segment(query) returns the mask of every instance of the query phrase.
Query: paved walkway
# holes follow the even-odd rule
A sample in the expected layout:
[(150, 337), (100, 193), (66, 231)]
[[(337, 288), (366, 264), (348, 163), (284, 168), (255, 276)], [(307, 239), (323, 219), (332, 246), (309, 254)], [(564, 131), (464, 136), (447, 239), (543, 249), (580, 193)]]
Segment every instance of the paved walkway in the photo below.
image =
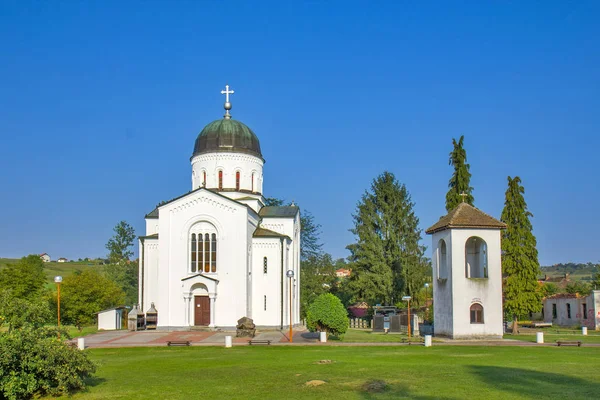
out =
[[(136, 332), (122, 331), (102, 331), (85, 337), (85, 348), (137, 347), (166, 346), (168, 341), (190, 341), (192, 346), (224, 346), (226, 336), (232, 336), (233, 346), (246, 345), (250, 338), (235, 338), (235, 332), (209, 331), (140, 331)], [(308, 345), (327, 346), (420, 346), (420, 343), (396, 343), (392, 342), (362, 343), (332, 342), (322, 343), (318, 342), (318, 334), (309, 332), (305, 330), (295, 330), (293, 336), (293, 343), (290, 343), (287, 336), (289, 332), (271, 331), (258, 332), (254, 340), (271, 340), (273, 345), (283, 345), (304, 346)], [(477, 341), (465, 341), (441, 339), (435, 338), (433, 346), (443, 345), (462, 346), (514, 346), (529, 347), (552, 346), (556, 347), (555, 343), (536, 344), (537, 343), (508, 339)], [(600, 347), (600, 343), (583, 343), (584, 347)]]

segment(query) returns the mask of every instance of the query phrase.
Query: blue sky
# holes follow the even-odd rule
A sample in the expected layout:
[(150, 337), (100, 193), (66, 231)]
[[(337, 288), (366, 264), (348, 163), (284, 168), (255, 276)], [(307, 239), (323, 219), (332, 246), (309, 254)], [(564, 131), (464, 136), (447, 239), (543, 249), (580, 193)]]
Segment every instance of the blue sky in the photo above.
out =
[(118, 220), (126, 220), (143, 234), (143, 216), (159, 202), (191, 190), (189, 159), (196, 136), (208, 122), (222, 117), (223, 96), (218, 93), (228, 82), (234, 90), (232, 116), (250, 126), (259, 136), (265, 160), (265, 195), (293, 200), (312, 212), (321, 225), (325, 250), (337, 257), (347, 256), (345, 246), (353, 242), (351, 216), (361, 196), (376, 176), (387, 169), (408, 187), (424, 230), (445, 213), (444, 199), (452, 169), (447, 165), (452, 138), (464, 134), (477, 207), (499, 218), (509, 175), (522, 177), (543, 265), (567, 261), (600, 262), (596, 230), (600, 223), (597, 204), (600, 194), (598, 153), (600, 120), (600, 1), (472, 2), (213, 2), (48, 2), (1, 1), (0, 10), (0, 257), (48, 252), (54, 259), (105, 256), (105, 244)]

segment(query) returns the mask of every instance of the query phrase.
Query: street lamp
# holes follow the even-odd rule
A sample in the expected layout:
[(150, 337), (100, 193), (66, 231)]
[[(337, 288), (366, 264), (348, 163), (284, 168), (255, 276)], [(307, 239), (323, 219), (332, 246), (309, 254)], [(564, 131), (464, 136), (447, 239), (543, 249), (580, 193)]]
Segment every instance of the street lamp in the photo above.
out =
[(410, 304), (411, 296), (403, 296), (402, 299), (403, 301), (407, 301), (408, 317), (408, 337), (410, 340), (411, 336), (411, 329), (410, 310)]
[(292, 280), (294, 276), (294, 271), (289, 269), (286, 273), (286, 275), (289, 279), (289, 300), (290, 316), (289, 337), (289, 342), (293, 342), (293, 332), (292, 327), (293, 323), (292, 318)]
[(429, 314), (428, 297), (428, 293), (429, 283), (425, 283), (424, 286), (426, 290), (426, 317), (429, 322)]
[(63, 279), (62, 276), (55, 276), (54, 279), (55, 284), (56, 282), (57, 288), (57, 302), (58, 306), (57, 310), (58, 310), (57, 316), (58, 328), (59, 328), (58, 335), (59, 339), (60, 337), (60, 285)]

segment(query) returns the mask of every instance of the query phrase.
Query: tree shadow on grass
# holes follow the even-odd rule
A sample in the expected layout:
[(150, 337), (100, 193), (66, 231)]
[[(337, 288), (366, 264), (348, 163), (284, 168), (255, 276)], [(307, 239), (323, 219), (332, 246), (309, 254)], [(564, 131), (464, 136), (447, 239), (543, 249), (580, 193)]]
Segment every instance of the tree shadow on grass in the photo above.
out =
[(473, 365), (468, 367), (473, 375), (477, 376), (487, 385), (496, 389), (516, 394), (524, 397), (533, 398), (546, 399), (550, 397), (555, 398), (596, 398), (600, 392), (600, 384), (595, 382), (571, 376), (554, 373), (535, 371), (526, 369), (492, 366), (483, 366)]
[(85, 384), (85, 389), (79, 391), (85, 393), (89, 392), (89, 389), (96, 386), (100, 385), (106, 382), (106, 379), (104, 378), (99, 377), (95, 376), (90, 376), (92, 377), (85, 378), (84, 382)]
[[(361, 388), (358, 394), (361, 399), (369, 400), (384, 399), (400, 399), (433, 400), (451, 400), (452, 398), (440, 396), (440, 395), (433, 396), (425, 395), (418, 395), (411, 391), (406, 385), (400, 384), (393, 384), (385, 385), (385, 388), (378, 388), (378, 383), (384, 381), (367, 381)], [(373, 388), (373, 384), (375, 384), (375, 390), (369, 390)]]

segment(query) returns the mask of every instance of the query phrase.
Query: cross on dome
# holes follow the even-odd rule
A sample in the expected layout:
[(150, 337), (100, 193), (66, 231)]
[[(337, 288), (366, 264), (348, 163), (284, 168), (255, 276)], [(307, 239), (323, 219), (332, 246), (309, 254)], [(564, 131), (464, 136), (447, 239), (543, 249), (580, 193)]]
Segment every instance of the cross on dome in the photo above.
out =
[(221, 90), (221, 94), (225, 94), (226, 98), (226, 101), (224, 105), (226, 112), (224, 116), (225, 119), (231, 119), (231, 114), (230, 116), (229, 110), (231, 110), (232, 106), (229, 100), (229, 96), (230, 94), (234, 94), (234, 90), (229, 90), (229, 85), (226, 85), (225, 90)]
[(463, 203), (465, 202), (465, 198), (469, 195), (467, 194), (463, 191), (464, 192), (460, 193), (460, 196), (462, 197), (462, 201)]

